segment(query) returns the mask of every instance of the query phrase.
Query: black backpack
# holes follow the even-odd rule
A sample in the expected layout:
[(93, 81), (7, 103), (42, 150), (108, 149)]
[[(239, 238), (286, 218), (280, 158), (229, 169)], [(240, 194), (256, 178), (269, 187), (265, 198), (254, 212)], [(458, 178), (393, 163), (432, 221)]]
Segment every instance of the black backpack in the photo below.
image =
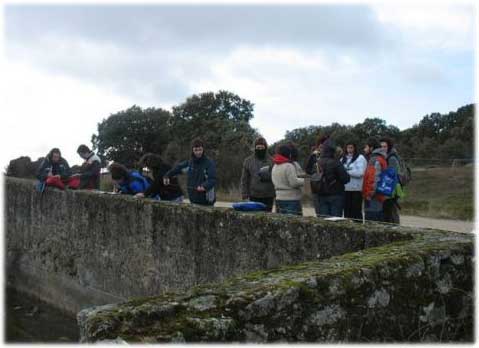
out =
[(324, 168), (320, 165), (318, 161), (315, 164), (316, 170), (311, 176), (311, 188), (312, 192), (317, 194), (320, 193), (326, 194), (330, 193), (332, 186), (336, 183), (335, 179), (331, 180), (326, 174)]

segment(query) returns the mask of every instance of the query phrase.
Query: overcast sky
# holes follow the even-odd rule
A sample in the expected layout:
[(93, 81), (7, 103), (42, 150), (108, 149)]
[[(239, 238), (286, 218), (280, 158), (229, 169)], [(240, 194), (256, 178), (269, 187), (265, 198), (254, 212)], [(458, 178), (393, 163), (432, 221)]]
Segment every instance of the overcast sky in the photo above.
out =
[(253, 124), (271, 143), (282, 138), (287, 130), (312, 125), (327, 125), (332, 123), (355, 124), (369, 117), (379, 117), (402, 129), (410, 127), (427, 114), (434, 112), (446, 113), (474, 101), (474, 6), (451, 3), (425, 5), (374, 3), (339, 5), (235, 5), (114, 5), (5, 5), (4, 10), (4, 70), (1, 77), (4, 83), (2, 114), (2, 143), (7, 144), (1, 151), (0, 162), (4, 168), (9, 160), (25, 154), (35, 159), (46, 154), (53, 147), (59, 147), (71, 165), (82, 162), (75, 151), (80, 143), (89, 144), (98, 122), (112, 114), (136, 104), (142, 107), (160, 107), (168, 109), (183, 102), (190, 95), (209, 91), (228, 90), (255, 103)]

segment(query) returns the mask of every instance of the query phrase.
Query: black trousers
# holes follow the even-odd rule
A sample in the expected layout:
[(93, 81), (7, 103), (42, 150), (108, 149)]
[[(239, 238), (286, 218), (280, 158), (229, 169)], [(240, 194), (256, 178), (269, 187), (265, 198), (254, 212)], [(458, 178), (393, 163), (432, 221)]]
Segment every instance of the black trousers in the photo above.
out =
[(256, 197), (249, 197), (250, 202), (251, 201), (258, 202), (265, 204), (267, 206), (266, 211), (272, 212), (274, 197), (262, 197), (264, 198)]
[(386, 199), (383, 204), (383, 208), (384, 222), (394, 223), (399, 224), (400, 222), (399, 210), (397, 205), (394, 203), (396, 203), (396, 199)]
[(363, 217), (362, 212), (362, 202), (363, 200), (361, 191), (345, 191), (344, 194), (345, 199), (344, 200), (344, 218), (350, 218), (360, 220), (362, 221)]

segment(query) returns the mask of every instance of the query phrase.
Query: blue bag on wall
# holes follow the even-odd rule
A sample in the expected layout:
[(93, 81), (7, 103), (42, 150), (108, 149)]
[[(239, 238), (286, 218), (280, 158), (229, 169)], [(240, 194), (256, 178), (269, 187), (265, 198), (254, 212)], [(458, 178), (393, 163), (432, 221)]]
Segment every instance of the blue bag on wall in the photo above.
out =
[(376, 193), (379, 193), (389, 197), (392, 197), (397, 185), (398, 181), (398, 176), (396, 170), (393, 168), (389, 167), (381, 172), (380, 177), (380, 178), (377, 184)]
[(260, 202), (248, 201), (250, 202), (241, 202), (235, 203), (231, 206), (236, 210), (243, 211), (262, 211), (266, 210), (266, 205)]

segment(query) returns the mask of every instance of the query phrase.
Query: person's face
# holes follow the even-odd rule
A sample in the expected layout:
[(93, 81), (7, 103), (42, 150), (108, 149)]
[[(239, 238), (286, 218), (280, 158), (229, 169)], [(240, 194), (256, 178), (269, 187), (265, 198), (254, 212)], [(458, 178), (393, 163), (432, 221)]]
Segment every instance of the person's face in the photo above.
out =
[(56, 152), (52, 153), (52, 162), (57, 163), (60, 161), (60, 157), (61, 157), (59, 153), (54, 153)]
[(195, 157), (200, 158), (203, 154), (204, 150), (203, 147), (193, 147), (193, 155), (194, 153)]
[(384, 151), (388, 152), (388, 146), (387, 142), (380, 142), (381, 147)]
[(255, 146), (255, 149), (258, 150), (264, 150), (266, 149), (265, 145), (261, 144), (259, 144)]
[(364, 153), (366, 154), (370, 154), (371, 150), (370, 146), (369, 145), (365, 145), (364, 148)]
[(81, 158), (86, 159), (88, 155), (88, 153), (84, 152), (80, 152), (79, 155)]
[(354, 154), (354, 145), (347, 145), (346, 148), (347, 154), (351, 155)]

